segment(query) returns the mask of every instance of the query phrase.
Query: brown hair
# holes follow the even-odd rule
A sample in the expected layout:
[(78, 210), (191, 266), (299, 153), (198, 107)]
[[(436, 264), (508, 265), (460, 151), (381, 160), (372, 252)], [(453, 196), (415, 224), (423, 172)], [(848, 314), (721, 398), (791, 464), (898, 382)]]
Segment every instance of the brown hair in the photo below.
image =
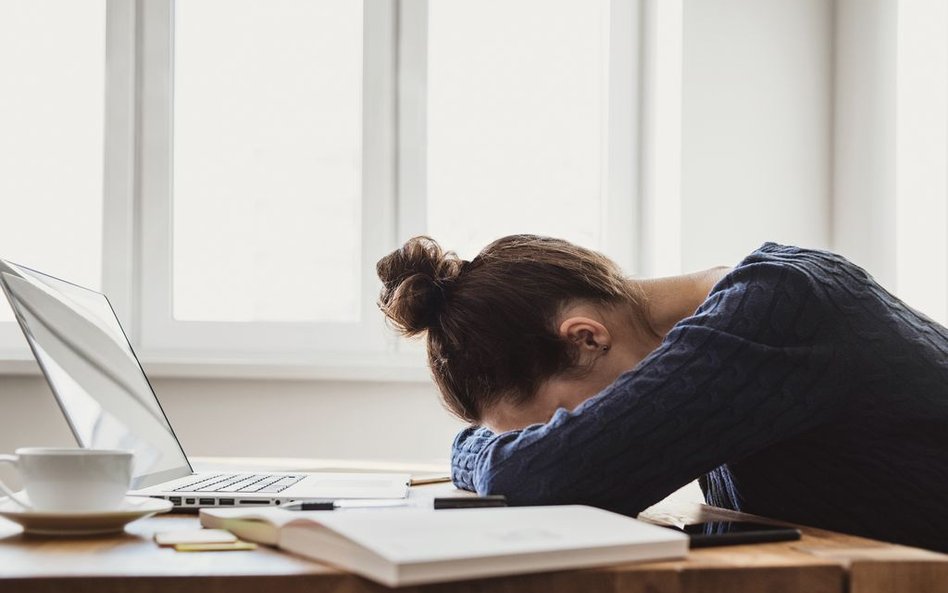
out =
[(377, 263), (377, 274), (384, 284), (378, 303), (381, 310), (406, 337), (427, 333), (427, 350), (430, 369), (449, 411), (468, 422), (479, 422), (484, 409), (506, 397), (514, 404), (530, 400), (543, 382), (558, 375), (585, 372), (577, 367), (576, 350), (559, 335), (555, 323), (562, 306), (584, 300), (606, 306), (627, 305), (634, 321), (646, 327), (643, 296), (623, 275), (616, 264), (603, 255), (562, 240), (532, 235), (511, 235), (492, 242), (470, 262), (461, 260), (454, 252), (446, 252), (430, 237), (415, 237)]

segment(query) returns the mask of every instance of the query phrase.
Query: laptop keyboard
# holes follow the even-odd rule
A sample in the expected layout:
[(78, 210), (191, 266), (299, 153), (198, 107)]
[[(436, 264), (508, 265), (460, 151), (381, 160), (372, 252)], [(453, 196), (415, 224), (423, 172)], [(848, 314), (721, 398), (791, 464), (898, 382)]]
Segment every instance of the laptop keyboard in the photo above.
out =
[(235, 493), (279, 493), (300, 481), (305, 476), (293, 475), (251, 474), (218, 474), (214, 475), (204, 475), (196, 480), (174, 489), (175, 492), (212, 492)]

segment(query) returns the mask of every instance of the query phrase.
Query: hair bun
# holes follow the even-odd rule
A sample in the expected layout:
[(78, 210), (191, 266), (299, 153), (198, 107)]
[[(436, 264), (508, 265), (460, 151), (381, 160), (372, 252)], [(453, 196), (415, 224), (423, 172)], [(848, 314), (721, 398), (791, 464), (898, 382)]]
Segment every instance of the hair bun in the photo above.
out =
[(416, 335), (435, 326), (444, 304), (445, 290), (459, 275), (465, 263), (453, 252), (445, 252), (436, 241), (425, 235), (409, 239), (402, 247), (383, 258), (377, 264), (377, 273), (384, 285), (379, 298), (378, 304), (383, 313), (407, 336)]

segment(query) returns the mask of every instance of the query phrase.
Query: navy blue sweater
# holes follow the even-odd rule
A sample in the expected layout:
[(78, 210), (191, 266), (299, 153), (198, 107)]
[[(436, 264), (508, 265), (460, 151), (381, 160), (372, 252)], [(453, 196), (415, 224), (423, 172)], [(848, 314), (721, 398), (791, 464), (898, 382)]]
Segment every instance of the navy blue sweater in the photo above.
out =
[(455, 439), (452, 458), (453, 481), (460, 488), (507, 495), (512, 504), (589, 504), (633, 516), (697, 477), (708, 504), (874, 538), (948, 551), (948, 330), (915, 311), (879, 286), (865, 271), (838, 255), (768, 243), (748, 256), (714, 287), (696, 313), (675, 325), (657, 350), (598, 394), (572, 411), (559, 409), (548, 423), (496, 435), (482, 428), (468, 428)]

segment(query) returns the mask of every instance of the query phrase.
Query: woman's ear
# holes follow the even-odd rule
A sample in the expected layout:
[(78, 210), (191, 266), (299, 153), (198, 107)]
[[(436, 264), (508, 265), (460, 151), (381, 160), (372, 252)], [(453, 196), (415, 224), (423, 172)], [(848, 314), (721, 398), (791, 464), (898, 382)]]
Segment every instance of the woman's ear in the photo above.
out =
[(580, 350), (581, 355), (592, 355), (608, 351), (612, 344), (612, 337), (608, 329), (600, 322), (588, 317), (574, 316), (566, 319), (560, 324), (559, 335), (573, 344)]

